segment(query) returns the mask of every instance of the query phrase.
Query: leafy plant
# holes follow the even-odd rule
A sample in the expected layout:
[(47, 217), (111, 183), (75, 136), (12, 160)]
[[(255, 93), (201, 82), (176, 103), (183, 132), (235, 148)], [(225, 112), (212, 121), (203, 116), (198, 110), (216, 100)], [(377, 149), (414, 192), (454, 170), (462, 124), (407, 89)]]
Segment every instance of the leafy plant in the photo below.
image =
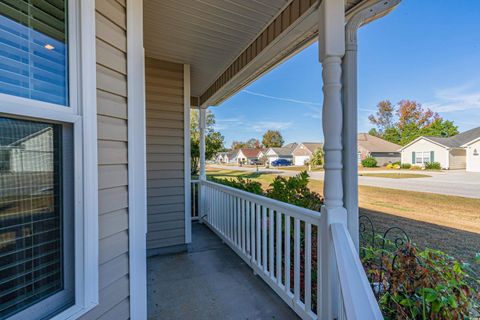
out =
[(400, 165), (401, 169), (409, 169), (413, 166), (411, 164), (407, 163), (403, 163)]
[[(478, 291), (480, 283), (467, 264), (463, 264), (457, 260), (438, 250), (426, 249), (422, 251), (408, 241), (404, 246), (394, 250), (384, 248), (380, 249), (371, 246), (362, 249), (364, 253), (362, 260), (367, 273), (372, 280), (372, 286), (377, 293), (380, 306), (385, 319), (420, 319), (424, 320), (431, 319), (469, 319), (473, 310), (479, 307), (478, 302), (480, 298)], [(396, 247), (390, 241), (388, 248)]]
[(367, 157), (361, 161), (361, 163), (363, 167), (372, 168), (377, 166), (377, 160), (373, 157), (369, 156)]
[(235, 179), (231, 178), (229, 179), (221, 179), (213, 177), (208, 178), (214, 182), (215, 182), (228, 186), (239, 189), (245, 191), (260, 195), (264, 194), (261, 183), (254, 181), (250, 179), (245, 179), (241, 177), (236, 177)]
[(441, 164), (438, 162), (428, 162), (426, 163), (425, 164), (425, 169), (430, 170), (441, 170)]
[(310, 161), (310, 165), (315, 166), (322, 166), (324, 163), (324, 153), (323, 148), (320, 148), (315, 150)]
[(304, 171), (293, 177), (287, 177), (277, 176), (270, 185), (266, 192), (267, 197), (316, 211), (320, 211), (321, 207), (323, 203), (323, 199), (320, 194), (312, 191), (308, 188), (309, 177), (308, 172)]

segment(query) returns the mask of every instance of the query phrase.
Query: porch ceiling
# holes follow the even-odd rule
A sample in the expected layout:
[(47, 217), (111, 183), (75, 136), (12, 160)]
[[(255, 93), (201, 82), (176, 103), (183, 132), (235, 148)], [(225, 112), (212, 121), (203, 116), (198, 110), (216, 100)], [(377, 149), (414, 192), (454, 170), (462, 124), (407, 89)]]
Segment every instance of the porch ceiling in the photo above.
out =
[[(299, 6), (303, 5), (310, 7), (314, 0), (184, 0), (144, 0), (144, 43), (147, 56), (174, 62), (191, 64), (191, 96), (202, 96), (222, 74), (261, 34), (292, 2), (299, 2)], [(361, 3), (369, 0), (346, 0), (346, 11)]]
[(191, 64), (192, 77), (191, 82), (191, 91), (193, 96), (200, 96), (227, 66), (290, 1), (286, 0), (164, 0), (146, 0), (144, 4), (144, 26), (146, 55), (156, 58), (175, 62)]

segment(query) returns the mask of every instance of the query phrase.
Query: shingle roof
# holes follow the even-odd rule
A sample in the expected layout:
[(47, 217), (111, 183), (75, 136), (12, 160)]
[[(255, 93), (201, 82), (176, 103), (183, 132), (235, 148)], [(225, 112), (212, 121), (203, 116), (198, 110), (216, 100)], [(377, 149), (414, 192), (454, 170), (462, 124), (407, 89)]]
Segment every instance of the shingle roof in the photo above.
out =
[(375, 136), (370, 135), (366, 133), (359, 133), (357, 137), (357, 141), (359, 146), (363, 147), (365, 149), (369, 152), (398, 152), (401, 146), (391, 142), (385, 140)]
[(314, 152), (318, 149), (324, 148), (323, 147), (323, 143), (313, 142), (304, 142), (301, 144), (307, 148), (307, 149), (313, 153)]
[(295, 143), (291, 143), (289, 144), (288, 144), (283, 147), (277, 147), (269, 148), (272, 150), (279, 156), (285, 157), (288, 156), (292, 156), (293, 149), (294, 150), (297, 146), (299, 144)]
[(426, 138), (447, 147), (452, 148), (458, 148), (471, 141), (475, 140), (475, 139), (480, 137), (480, 127), (475, 128), (458, 134), (454, 136), (446, 138), (426, 136), (425, 138)]
[(242, 153), (248, 158), (256, 158), (258, 155), (260, 151), (264, 151), (264, 149), (250, 148), (241, 148)]

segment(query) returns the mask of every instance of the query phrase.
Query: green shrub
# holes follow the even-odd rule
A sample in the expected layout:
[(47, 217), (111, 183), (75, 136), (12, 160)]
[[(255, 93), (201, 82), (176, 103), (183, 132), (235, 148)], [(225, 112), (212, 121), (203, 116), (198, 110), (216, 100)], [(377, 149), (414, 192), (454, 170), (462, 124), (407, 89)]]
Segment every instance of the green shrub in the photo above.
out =
[(264, 194), (261, 183), (250, 179), (245, 179), (241, 177), (236, 177), (234, 180), (233, 178), (229, 179), (223, 179), (212, 177), (208, 178), (214, 182), (218, 183), (235, 188), (245, 191), (260, 195)]
[(308, 188), (309, 177), (308, 172), (304, 171), (293, 177), (287, 177), (277, 176), (267, 189), (266, 196), (270, 198), (292, 204), (298, 206), (317, 211), (319, 212), (323, 203), (323, 199), (320, 194), (312, 191)]
[(425, 169), (430, 170), (441, 170), (441, 164), (438, 162), (428, 162), (426, 163), (425, 164)]
[(460, 262), (438, 250), (426, 249), (421, 251), (414, 245), (409, 243), (396, 249), (391, 241), (387, 247), (382, 249), (371, 247), (362, 248), (365, 253), (361, 260), (365, 269), (371, 280), (373, 286), (377, 292), (379, 304), (385, 319), (469, 319), (474, 310), (478, 310), (480, 295), (478, 291), (480, 282), (469, 266)]
[(411, 164), (407, 163), (403, 163), (400, 165), (401, 169), (409, 169), (413, 166)]
[(372, 168), (377, 166), (377, 160), (373, 157), (369, 156), (362, 160), (361, 163), (363, 167)]

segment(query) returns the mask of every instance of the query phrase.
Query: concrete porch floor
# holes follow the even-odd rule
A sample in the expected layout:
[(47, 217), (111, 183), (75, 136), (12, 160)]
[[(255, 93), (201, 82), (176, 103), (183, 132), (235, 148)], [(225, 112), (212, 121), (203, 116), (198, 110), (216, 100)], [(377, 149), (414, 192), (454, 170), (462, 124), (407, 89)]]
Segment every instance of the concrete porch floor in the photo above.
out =
[(203, 225), (194, 222), (192, 226), (192, 243), (189, 248), (188, 252), (148, 258), (148, 315), (149, 319), (260, 319), (298, 319), (295, 313), (258, 277), (254, 275), (252, 269), (211, 231)]

